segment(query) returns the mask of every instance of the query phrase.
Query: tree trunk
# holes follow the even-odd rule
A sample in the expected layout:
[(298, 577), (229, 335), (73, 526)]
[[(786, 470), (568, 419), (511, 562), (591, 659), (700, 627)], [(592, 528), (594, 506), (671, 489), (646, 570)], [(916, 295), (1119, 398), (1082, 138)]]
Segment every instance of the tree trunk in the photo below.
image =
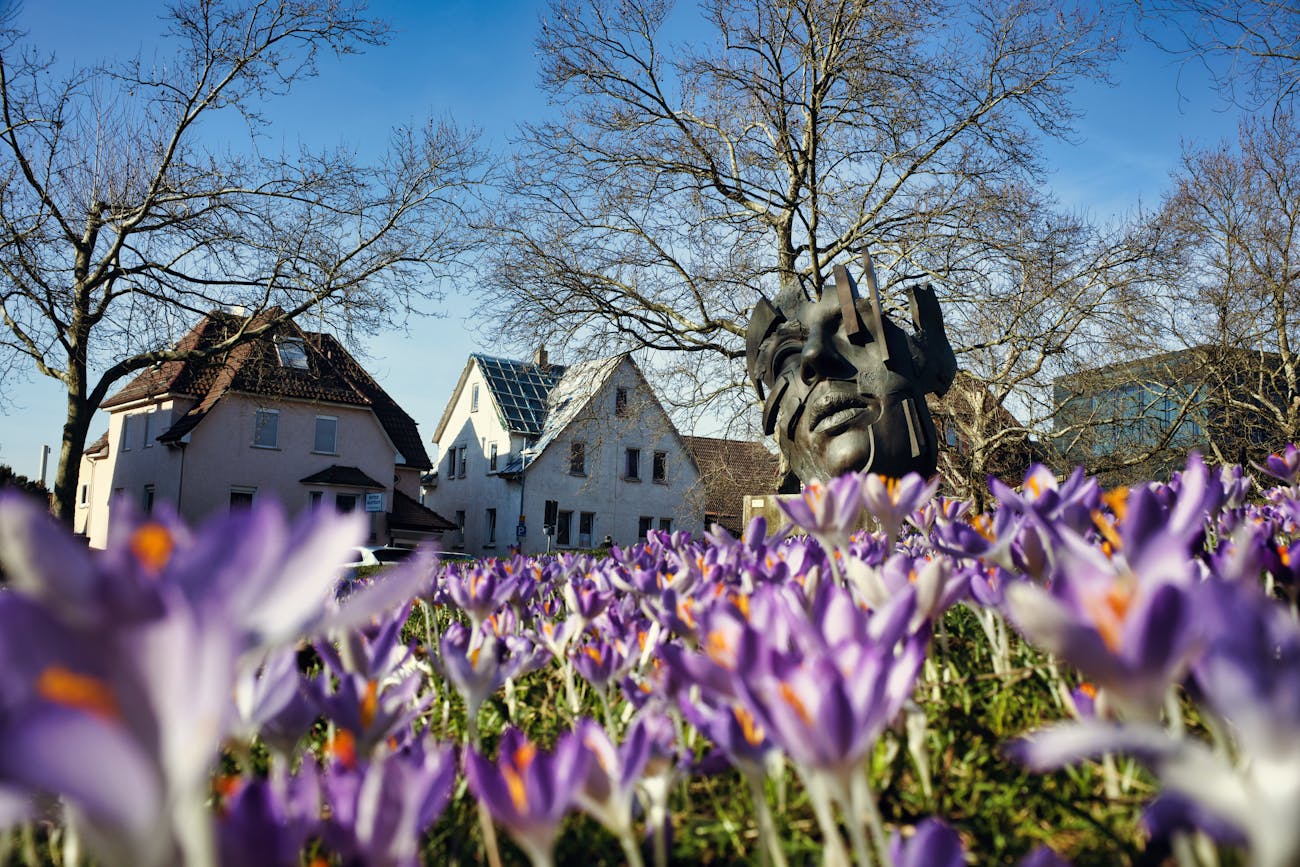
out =
[(80, 465), (93, 413), (85, 397), (84, 376), (75, 385), (69, 384), (67, 396), (67, 409), (51, 503), (51, 513), (71, 527), (75, 513), (77, 489)]

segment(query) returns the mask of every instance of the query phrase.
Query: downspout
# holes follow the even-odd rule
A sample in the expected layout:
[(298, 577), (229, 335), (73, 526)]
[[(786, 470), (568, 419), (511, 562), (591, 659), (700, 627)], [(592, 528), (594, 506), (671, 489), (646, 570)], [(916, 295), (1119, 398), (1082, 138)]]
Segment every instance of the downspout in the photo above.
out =
[(178, 515), (184, 517), (182, 501), (184, 469), (187, 440), (184, 438), (176, 444), (180, 452), (180, 464), (178, 474), (178, 481), (176, 495), (176, 511)]

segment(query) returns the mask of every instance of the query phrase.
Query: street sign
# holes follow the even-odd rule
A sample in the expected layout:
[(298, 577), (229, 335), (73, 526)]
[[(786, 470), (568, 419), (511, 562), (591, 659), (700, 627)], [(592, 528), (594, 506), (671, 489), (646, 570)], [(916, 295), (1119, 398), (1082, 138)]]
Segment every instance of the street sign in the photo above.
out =
[(524, 538), (526, 535), (526, 531), (527, 529), (525, 524), (521, 522), (522, 523), (517, 524), (516, 530), (516, 534), (517, 538)]

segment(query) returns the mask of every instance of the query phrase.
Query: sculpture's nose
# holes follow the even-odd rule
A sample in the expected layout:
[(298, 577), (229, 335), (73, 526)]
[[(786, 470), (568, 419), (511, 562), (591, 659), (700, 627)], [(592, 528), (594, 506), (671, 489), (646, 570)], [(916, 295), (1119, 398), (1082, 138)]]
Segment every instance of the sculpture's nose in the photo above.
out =
[(826, 376), (826, 368), (830, 360), (829, 355), (832, 350), (828, 343), (819, 330), (813, 330), (809, 335), (802, 350), (800, 358), (800, 372), (801, 378), (805, 385), (810, 385)]

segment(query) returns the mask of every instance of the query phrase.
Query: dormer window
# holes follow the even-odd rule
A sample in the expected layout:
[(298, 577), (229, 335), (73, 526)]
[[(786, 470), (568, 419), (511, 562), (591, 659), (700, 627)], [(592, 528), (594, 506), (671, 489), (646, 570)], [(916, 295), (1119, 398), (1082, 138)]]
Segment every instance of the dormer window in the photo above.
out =
[(276, 346), (280, 367), (308, 370), (307, 358), (303, 342), (297, 339), (281, 339), (276, 341)]

